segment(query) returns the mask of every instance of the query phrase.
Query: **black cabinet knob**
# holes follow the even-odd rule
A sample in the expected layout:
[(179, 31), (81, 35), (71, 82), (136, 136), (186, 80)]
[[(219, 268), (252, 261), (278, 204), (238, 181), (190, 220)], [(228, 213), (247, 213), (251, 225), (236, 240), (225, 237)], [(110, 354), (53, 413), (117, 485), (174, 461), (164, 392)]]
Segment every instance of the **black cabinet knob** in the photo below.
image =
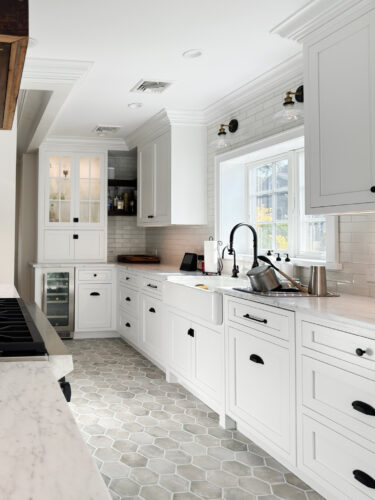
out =
[(74, 223), (78, 223), (79, 222), (79, 218), (75, 217), (74, 216), (73, 221)]
[(154, 218), (154, 215), (149, 215), (147, 216), (149, 219)]
[(259, 364), (263, 364), (264, 366), (264, 362), (263, 360), (259, 355), (255, 354), (251, 354), (249, 359), (253, 362)]
[(131, 328), (131, 325), (128, 321), (125, 326), (129, 328), (130, 326)]
[(131, 301), (131, 298), (130, 297), (126, 297), (126, 299), (125, 300), (129, 302)]
[(372, 186), (370, 189), (371, 192), (374, 193), (375, 193), (375, 186)]
[(95, 272), (93, 276), (96, 277), (97, 277), (97, 274)]
[(73, 239), (79, 239), (79, 235), (77, 234), (73, 234)]
[(195, 335), (195, 331), (193, 330), (195, 329), (189, 328), (187, 333), (188, 333), (189, 336), (194, 337)]
[(149, 310), (149, 312), (154, 313), (156, 312), (154, 308), (152, 306)]
[(367, 351), (360, 348), (357, 348), (355, 352), (357, 356), (361, 357), (362, 356), (365, 354), (366, 354)]

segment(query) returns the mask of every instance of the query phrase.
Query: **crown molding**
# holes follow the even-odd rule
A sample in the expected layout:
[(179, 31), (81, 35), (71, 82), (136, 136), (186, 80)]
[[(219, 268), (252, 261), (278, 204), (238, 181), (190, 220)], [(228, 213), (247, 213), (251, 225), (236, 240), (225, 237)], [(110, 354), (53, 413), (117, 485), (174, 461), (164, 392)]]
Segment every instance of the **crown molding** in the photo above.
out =
[(133, 132), (127, 136), (125, 140), (130, 150), (134, 147), (150, 141), (168, 131), (171, 126), (186, 125), (206, 126), (205, 114), (200, 111), (181, 111), (165, 109), (162, 109), (139, 127)]
[(60, 60), (41, 58), (26, 58), (21, 84), (21, 88), (28, 88), (27, 83), (30, 82), (43, 82), (44, 85), (49, 84), (62, 84), (73, 85), (84, 77), (92, 67), (94, 63), (89, 61)]
[(122, 138), (94, 137), (64, 136), (50, 136), (44, 140), (40, 147), (42, 149), (67, 149), (71, 148), (78, 149), (85, 149), (100, 151), (116, 150), (127, 151), (128, 147), (124, 139)]
[(280, 23), (271, 30), (271, 34), (277, 34), (282, 37), (301, 42), (325, 24), (345, 14), (351, 15), (356, 12), (369, 10), (375, 8), (374, 0), (313, 0)]
[(283, 86), (287, 90), (290, 81), (297, 78), (301, 78), (302, 84), (303, 73), (302, 52), (301, 52), (268, 71), (236, 90), (228, 94), (208, 107), (204, 111), (205, 121), (207, 125), (219, 120), (229, 114), (238, 111), (256, 101), (262, 100), (266, 98), (271, 94), (279, 91)]

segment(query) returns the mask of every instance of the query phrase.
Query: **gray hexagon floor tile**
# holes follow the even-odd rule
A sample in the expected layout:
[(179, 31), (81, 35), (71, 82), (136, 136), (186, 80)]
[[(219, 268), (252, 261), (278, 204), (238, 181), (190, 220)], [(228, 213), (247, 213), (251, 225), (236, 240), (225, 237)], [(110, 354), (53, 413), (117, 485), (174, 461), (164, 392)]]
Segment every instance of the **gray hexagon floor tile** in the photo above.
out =
[(325, 500), (321, 496), (240, 432), (222, 429), (218, 422), (218, 415), (180, 385), (166, 383), (165, 374), (121, 339), (91, 339), (65, 342), (73, 354), (75, 371), (67, 377), (72, 387), (73, 398), (70, 407), (89, 449), (107, 485), (114, 500), (309, 500)]

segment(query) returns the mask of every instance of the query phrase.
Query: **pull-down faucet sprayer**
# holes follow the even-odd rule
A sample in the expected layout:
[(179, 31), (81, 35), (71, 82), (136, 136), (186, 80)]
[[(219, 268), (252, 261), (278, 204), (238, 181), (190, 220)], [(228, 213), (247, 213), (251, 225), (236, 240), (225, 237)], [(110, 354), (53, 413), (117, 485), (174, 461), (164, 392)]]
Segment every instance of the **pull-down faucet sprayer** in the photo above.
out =
[(253, 237), (253, 252), (254, 254), (252, 268), (258, 267), (259, 265), (257, 260), (258, 246), (257, 239), (257, 235), (256, 231), (254, 227), (248, 224), (244, 223), (239, 223), (233, 227), (230, 234), (230, 238), (228, 252), (229, 255), (233, 255), (234, 251), (233, 244), (234, 235), (236, 231), (239, 227), (245, 226), (249, 228), (251, 230)]

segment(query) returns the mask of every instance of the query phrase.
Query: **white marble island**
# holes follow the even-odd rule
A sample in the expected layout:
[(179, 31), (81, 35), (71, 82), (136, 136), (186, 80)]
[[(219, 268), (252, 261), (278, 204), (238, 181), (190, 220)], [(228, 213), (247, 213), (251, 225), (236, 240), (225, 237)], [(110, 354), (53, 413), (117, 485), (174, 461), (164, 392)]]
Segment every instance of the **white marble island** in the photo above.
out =
[(48, 364), (42, 361), (0, 363), (0, 499), (10, 500), (107, 500), (111, 498), (106, 486), (89, 454), (60, 388)]

